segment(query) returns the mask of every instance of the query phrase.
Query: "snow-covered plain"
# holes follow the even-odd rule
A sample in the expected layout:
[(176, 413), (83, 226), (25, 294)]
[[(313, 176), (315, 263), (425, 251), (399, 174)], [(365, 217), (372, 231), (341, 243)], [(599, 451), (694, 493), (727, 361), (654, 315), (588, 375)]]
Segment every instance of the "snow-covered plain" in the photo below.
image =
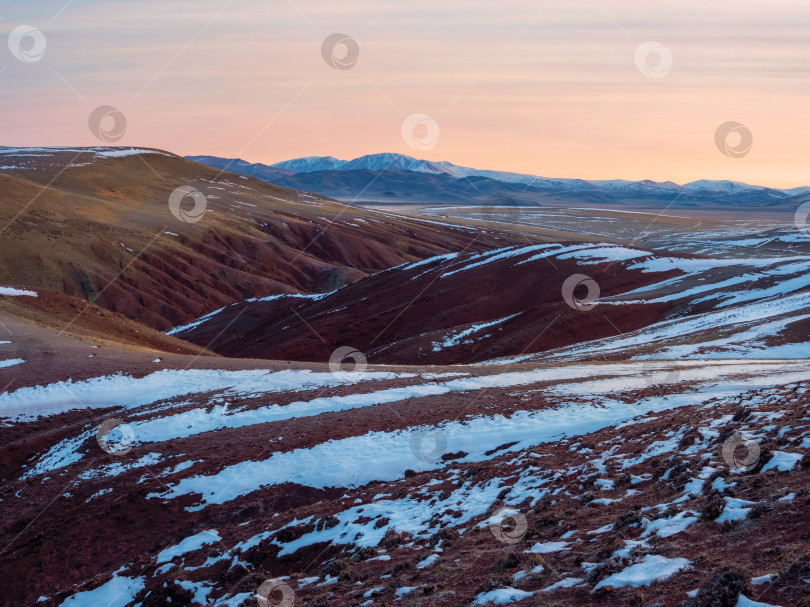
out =
[[(669, 538), (693, 534), (696, 526), (745, 520), (757, 502), (725, 496), (723, 514), (714, 522), (701, 519), (695, 506), (722, 456), (708, 440), (718, 434), (713, 413), (717, 399), (737, 400), (750, 391), (804, 381), (810, 376), (810, 361), (737, 360), (669, 361), (652, 368), (644, 362), (559, 365), (516, 370), (489, 368), (486, 374), (379, 372), (378, 380), (402, 382), (399, 387), (380, 387), (358, 376), (353, 381), (363, 392), (293, 399), (289, 395), (313, 386), (342, 389), (353, 385), (332, 380), (331, 374), (257, 370), (238, 375), (208, 371), (195, 375), (195, 392), (176, 373), (138, 378), (120, 376), (77, 382), (86, 395), (122, 380), (132, 401), (121, 403), (121, 413), (138, 437), (135, 454), (88, 469), (76, 466), (72, 492), (83, 483), (93, 483), (88, 507), (123, 492), (113, 478), (144, 466), (152, 469), (135, 483), (155, 480), (145, 498), (155, 505), (178, 506), (174, 499), (186, 495), (184, 507), (197, 518), (257, 499), (258, 491), (288, 482), (316, 489), (339, 487), (345, 499), (330, 501), (330, 513), (325, 519), (274, 513), (249, 521), (252, 531), (241, 535), (222, 518), (173, 537), (153, 556), (157, 575), (183, 572), (182, 586), (206, 605), (238, 605), (248, 594), (227, 590), (208, 572), (218, 563), (245, 564), (245, 554), (261, 545), (271, 546), (279, 558), (301, 554), (311, 547), (329, 545), (348, 550), (371, 549), (367, 564), (390, 562), (401, 548), (379, 549), (390, 533), (405, 534), (422, 544), (441, 532), (482, 533), (536, 506), (538, 500), (578, 496), (569, 479), (595, 474), (593, 514), (649, 489), (650, 476), (638, 469), (675, 451), (705, 463), (693, 472), (677, 500), (643, 508), (635, 535), (609, 557), (621, 565), (594, 583), (584, 576), (599, 564), (582, 562), (582, 571), (547, 574), (551, 565), (616, 532), (612, 523), (595, 522), (527, 541), (517, 548), (520, 554), (545, 563), (517, 572), (508, 583), (476, 592), (469, 600), (475, 604), (503, 604), (615, 588), (655, 587), (693, 567), (689, 557), (658, 549)], [(223, 464), (201, 473), (202, 460), (186, 454), (183, 440), (207, 432), (357, 410), (419, 404), (436, 409), (435, 397), (456, 393), (472, 396), (486, 389), (477, 408), (465, 416), (426, 424), (318, 440), (311, 447), (276, 450), (268, 457)], [(627, 429), (691, 404), (696, 413), (697, 441), (689, 448), (680, 447), (686, 429), (675, 427), (667, 434), (643, 435), (637, 450), (616, 454)], [(35, 486), (87, 456), (95, 427), (92, 423), (60, 443), (63, 449), (32, 460), (29, 477)], [(128, 604), (147, 581), (133, 568), (88, 591), (79, 586), (65, 605)], [(548, 406), (505, 413), (487, 407), (493, 399), (513, 399), (524, 393), (543, 394)], [(439, 542), (413, 560), (413, 570), (426, 574), (447, 567), (447, 548)], [(581, 463), (556, 469), (545, 464), (546, 447), (565, 440), (571, 454), (590, 453)], [(498, 458), (515, 471), (482, 479), (460, 474), (460, 468)], [(789, 447), (775, 452), (767, 474), (790, 475), (801, 456)], [(447, 461), (428, 456), (414, 445), (430, 436), (455, 457)], [(613, 426), (616, 430), (613, 444), (580, 445), (583, 435)], [(336, 576), (300, 577), (296, 588), (339, 588)], [(284, 404), (262, 403), (233, 407), (243, 394), (269, 400), (285, 394)], [(435, 478), (406, 492), (408, 470)], [(758, 414), (751, 399), (752, 420), (771, 428), (779, 413)], [(392, 601), (419, 596), (420, 586), (407, 582)], [(382, 576), (365, 601), (371, 606), (389, 578)], [(207, 404), (188, 408), (189, 397), (204, 392)], [(630, 485), (620, 488), (615, 479), (626, 470)], [(715, 479), (711, 487), (731, 487), (734, 481)], [(647, 386), (667, 393), (637, 396)], [(368, 488), (371, 481), (389, 481), (393, 485)], [(673, 514), (661, 514), (676, 502), (681, 509)], [(25, 394), (51, 394), (46, 387)], [(176, 383), (167, 397), (166, 379)], [(281, 436), (268, 431), (268, 444)], [(433, 483), (446, 487), (432, 492)], [(234, 379), (245, 380), (235, 390)]]
[(296, 390), (305, 390), (365, 381), (392, 379), (404, 375), (390, 372), (370, 372), (346, 375), (290, 369), (280, 371), (258, 370), (231, 371), (219, 370), (161, 370), (141, 378), (120, 374), (74, 382), (70, 380), (39, 386), (22, 388), (0, 394), (0, 418), (23, 420), (80, 408), (116, 407), (133, 408), (163, 400), (195, 393), (217, 391), (226, 396), (245, 397)]
[[(355, 487), (374, 481), (390, 481), (402, 477), (405, 470), (432, 470), (447, 464), (423, 456), (412, 444), (426, 434), (434, 434), (445, 444), (448, 452), (465, 452), (460, 462), (482, 461), (494, 457), (492, 449), (506, 443), (512, 443), (506, 450), (518, 450), (556, 440), (564, 436), (580, 435), (629, 421), (642, 414), (659, 412), (733, 394), (755, 386), (768, 386), (802, 380), (810, 374), (810, 362), (763, 362), (756, 364), (734, 364), (724, 360), (719, 364), (700, 363), (700, 368), (673, 376), (675, 383), (680, 380), (692, 386), (692, 390), (663, 397), (642, 398), (632, 404), (605, 396), (598, 404), (566, 402), (557, 407), (535, 411), (519, 411), (507, 417), (499, 414), (474, 416), (464, 421), (446, 422), (435, 426), (417, 427), (389, 432), (374, 432), (318, 444), (310, 448), (275, 453), (268, 459), (242, 462), (226, 467), (215, 475), (186, 477), (164, 492), (153, 496), (166, 499), (189, 494), (201, 494), (201, 505), (224, 503), (263, 487), (290, 481), (313, 487)], [(492, 386), (534, 384), (543, 374), (539, 371), (533, 382), (520, 373), (487, 376), (486, 383)], [(571, 372), (609, 373), (613, 365), (602, 365), (585, 372), (585, 366), (544, 370), (563, 376)], [(615, 392), (617, 380), (608, 380), (605, 391), (593, 390), (595, 394)], [(474, 385), (476, 378), (454, 380), (460, 389), (465, 384)], [(643, 373), (643, 366), (637, 363), (636, 370)], [(744, 375), (745, 379), (735, 381), (734, 376)], [(655, 382), (651, 372), (647, 381)]]
[[(287, 370), (278, 372), (258, 371), (231, 372), (211, 371), (162, 371), (140, 378), (116, 375), (79, 382), (65, 382), (41, 388), (25, 388), (0, 397), (0, 413), (5, 402), (16, 404), (7, 413), (19, 419), (31, 419), (38, 413), (68, 410), (80, 399), (87, 406), (108, 406), (114, 402), (124, 409), (134, 409), (153, 403), (197, 393), (216, 392), (209, 400), (210, 408), (196, 408), (173, 414), (172, 407), (186, 405), (186, 401), (162, 405), (147, 418), (129, 422), (135, 444), (157, 443), (223, 429), (255, 425), (447, 394), (497, 388), (512, 388), (537, 384), (554, 384), (546, 389), (551, 393), (570, 395), (596, 393), (608, 395), (624, 387), (697, 381), (760, 370), (767, 363), (775, 374), (801, 373), (764, 360), (762, 364), (737, 361), (717, 361), (710, 365), (678, 365), (674, 374), (637, 363), (604, 365), (570, 365), (471, 377), (453, 373), (447, 381), (425, 381), (403, 387), (337, 396), (318, 397), (308, 401), (296, 401), (282, 406), (273, 404), (245, 410), (229, 410), (222, 400), (397, 378), (412, 378), (414, 374), (370, 371), (349, 375)], [(29, 471), (29, 475), (42, 474), (82, 459), (82, 446), (86, 436), (66, 438), (51, 448)], [(472, 421), (480, 435), (492, 434), (498, 428), (484, 418)], [(442, 428), (443, 437), (450, 433), (467, 434), (470, 429), (466, 423)], [(623, 415), (601, 406), (592, 411), (605, 416), (601, 424)], [(676, 406), (694, 402), (694, 396), (680, 395), (671, 401)], [(389, 435), (371, 435), (362, 440), (393, 440)], [(542, 424), (546, 418), (524, 415), (533, 424)], [(423, 379), (442, 379), (444, 374), (422, 374)], [(632, 412), (626, 405), (609, 401), (609, 405)], [(565, 416), (565, 408), (555, 414), (562, 420)], [(411, 462), (420, 469), (429, 462)], [(590, 378), (611, 376), (603, 381)], [(730, 383), (726, 390), (736, 389)]]

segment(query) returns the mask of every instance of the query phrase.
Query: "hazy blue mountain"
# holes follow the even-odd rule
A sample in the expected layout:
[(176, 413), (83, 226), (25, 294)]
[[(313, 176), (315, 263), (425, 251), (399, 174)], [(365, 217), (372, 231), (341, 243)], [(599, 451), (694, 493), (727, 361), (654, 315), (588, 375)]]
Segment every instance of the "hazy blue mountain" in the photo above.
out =
[(362, 156), (351, 160), (343, 160), (328, 156), (315, 156), (293, 159), (269, 165), (211, 156), (190, 156), (189, 159), (214, 167), (262, 179), (281, 186), (309, 191), (341, 200), (355, 202), (502, 205), (603, 204), (681, 208), (697, 206), (730, 209), (735, 205), (765, 210), (790, 208), (790, 198), (810, 191), (804, 187), (783, 190), (725, 180), (701, 180), (681, 185), (671, 182), (615, 180), (593, 180), (550, 178), (517, 173), (476, 169), (457, 165), (446, 161), (437, 162), (419, 159), (396, 153), (382, 153)]

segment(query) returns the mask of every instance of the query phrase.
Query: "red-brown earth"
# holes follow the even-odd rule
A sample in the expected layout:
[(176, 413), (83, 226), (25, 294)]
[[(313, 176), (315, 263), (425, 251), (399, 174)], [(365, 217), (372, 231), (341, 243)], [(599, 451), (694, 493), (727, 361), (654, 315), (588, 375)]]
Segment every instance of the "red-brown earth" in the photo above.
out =
[(185, 327), (175, 329), (172, 334), (225, 355), (324, 362), (340, 347), (357, 350), (370, 362), (396, 364), (457, 364), (528, 355), (577, 357), (593, 358), (586, 344), (600, 345), (599, 359), (621, 360), (630, 356), (672, 358), (678, 348), (732, 356), (754, 351), (763, 357), (772, 346), (796, 345), (792, 352), (775, 350), (773, 356), (809, 356), (807, 307), (810, 303), (810, 254), (781, 257), (710, 257), (667, 253), (609, 244), (564, 242), (510, 247), (482, 253), (439, 257), (377, 273), (335, 291), (313, 298), (293, 296), (234, 303)]

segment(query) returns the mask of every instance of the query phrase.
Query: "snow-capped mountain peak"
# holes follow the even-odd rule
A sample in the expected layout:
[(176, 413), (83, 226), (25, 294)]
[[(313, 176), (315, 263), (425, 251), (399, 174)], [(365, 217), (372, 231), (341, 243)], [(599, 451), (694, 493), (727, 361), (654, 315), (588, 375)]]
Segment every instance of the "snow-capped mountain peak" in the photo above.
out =
[(270, 166), (277, 168), (297, 172), (312, 172), (324, 170), (341, 170), (346, 161), (340, 160), (331, 156), (311, 156), (280, 162)]
[(434, 174), (447, 173), (453, 173), (451, 168), (458, 168), (450, 163), (438, 163), (430, 161), (417, 159), (406, 155), (395, 153), (379, 153), (361, 156), (352, 160), (341, 160), (330, 156), (320, 157), (308, 157), (290, 160), (277, 163), (271, 166), (277, 168), (301, 173), (328, 170), (337, 170), (344, 171), (365, 169), (374, 171), (389, 170), (402, 170)]
[[(726, 180), (699, 180), (682, 185), (669, 181), (660, 182), (649, 180), (587, 180), (571, 178), (549, 178), (535, 175), (464, 167), (448, 161), (431, 161), (397, 153), (376, 153), (345, 160), (329, 156), (311, 156), (279, 162), (270, 166), (207, 156), (191, 156), (192, 160), (253, 176), (287, 187), (305, 190), (340, 199), (354, 199), (359, 191), (373, 198), (412, 200), (416, 199), (443, 200), (460, 203), (472, 200), (488, 202), (523, 200), (527, 204), (535, 203), (539, 197), (550, 197), (557, 201), (573, 197), (610, 203), (620, 200), (654, 201), (771, 206), (807, 192), (810, 188), (802, 187), (783, 190)], [(401, 171), (411, 173), (411, 178), (403, 180), (401, 175), (376, 175), (372, 185), (362, 171)]]
[(750, 185), (739, 182), (727, 180), (698, 180), (683, 185), (683, 188), (690, 191), (697, 190), (711, 190), (721, 192), (728, 192), (730, 193), (742, 190), (757, 189), (764, 189), (760, 186)]

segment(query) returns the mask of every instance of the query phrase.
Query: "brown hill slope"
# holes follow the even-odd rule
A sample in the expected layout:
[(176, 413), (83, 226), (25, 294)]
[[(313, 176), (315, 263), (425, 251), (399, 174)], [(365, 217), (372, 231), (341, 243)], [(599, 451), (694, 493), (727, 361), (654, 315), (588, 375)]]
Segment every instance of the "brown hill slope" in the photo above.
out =
[[(120, 315), (75, 297), (47, 290), (39, 290), (37, 297), (0, 296), (0, 359), (24, 359), (27, 364), (15, 370), (13, 387), (51, 380), (55, 377), (66, 380), (69, 376), (56, 371), (65, 356), (82, 359), (98, 373), (100, 369), (98, 363), (110, 347), (151, 354), (149, 361), (160, 353), (207, 356), (219, 359), (218, 355), (203, 348), (164, 334)], [(63, 341), (72, 344), (80, 343), (79, 350), (65, 349), (59, 344)], [(91, 372), (71, 376), (76, 379)]]
[[(0, 148), (0, 284), (44, 288), (93, 301), (103, 307), (162, 331), (234, 301), (276, 293), (325, 291), (394, 265), (452, 251), (478, 251), (516, 241), (503, 233), (486, 233), (425, 220), (405, 219), (360, 209), (301, 192), (289, 190), (246, 177), (222, 172), (158, 150), (123, 151), (115, 148), (17, 150)], [(191, 186), (206, 196), (206, 214), (196, 223), (180, 221), (171, 213), (168, 202), (176, 187)], [(186, 197), (181, 208), (190, 213), (193, 201)]]

